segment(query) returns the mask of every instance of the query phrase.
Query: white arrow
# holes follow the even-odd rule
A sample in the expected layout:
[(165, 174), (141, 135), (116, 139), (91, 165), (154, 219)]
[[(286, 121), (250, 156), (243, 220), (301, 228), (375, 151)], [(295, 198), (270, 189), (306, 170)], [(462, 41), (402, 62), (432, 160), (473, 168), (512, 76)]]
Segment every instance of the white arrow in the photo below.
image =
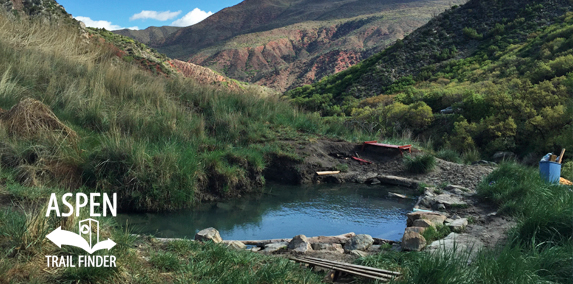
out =
[(98, 243), (91, 248), (86, 240), (79, 235), (70, 231), (62, 230), (61, 226), (45, 236), (50, 240), (59, 247), (61, 248), (62, 245), (68, 245), (77, 247), (82, 249), (91, 254), (96, 251), (103, 249), (110, 249), (114, 247), (116, 243), (109, 239)]

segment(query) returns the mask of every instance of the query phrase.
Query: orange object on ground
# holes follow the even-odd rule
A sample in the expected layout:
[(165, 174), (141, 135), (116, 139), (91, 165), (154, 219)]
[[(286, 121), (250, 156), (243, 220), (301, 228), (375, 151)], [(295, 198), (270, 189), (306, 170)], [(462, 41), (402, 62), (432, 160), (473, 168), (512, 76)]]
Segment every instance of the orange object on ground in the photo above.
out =
[(372, 164), (372, 162), (356, 157), (353, 156), (352, 159), (353, 159), (360, 162), (361, 164), (365, 163), (370, 164)]
[(401, 155), (403, 155), (403, 150), (408, 150), (409, 153), (411, 153), (411, 151), (412, 145), (401, 145), (403, 146), (389, 144), (377, 143), (377, 141), (365, 141), (362, 147), (362, 151), (366, 145), (370, 145), (375, 146), (388, 148), (397, 149), (399, 150)]
[(561, 177), (560, 178), (560, 184), (565, 185), (569, 185), (569, 186), (573, 185), (573, 182), (570, 181)]

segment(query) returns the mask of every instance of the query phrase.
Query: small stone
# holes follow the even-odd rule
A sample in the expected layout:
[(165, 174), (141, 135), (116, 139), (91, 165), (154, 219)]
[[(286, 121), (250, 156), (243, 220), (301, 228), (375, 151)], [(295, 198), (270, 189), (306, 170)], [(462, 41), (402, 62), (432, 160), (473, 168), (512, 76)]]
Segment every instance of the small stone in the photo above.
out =
[(262, 250), (263, 252), (272, 253), (286, 248), (288, 244), (287, 242), (276, 242), (278, 243), (274, 243), (266, 244), (263, 250)]
[(421, 219), (429, 220), (437, 226), (438, 225), (443, 225), (443, 223), (446, 218), (446, 216), (439, 213), (433, 212), (414, 212), (406, 214), (408, 218), (407, 221), (407, 226), (412, 226), (414, 220)]
[(450, 223), (447, 223), (447, 226), (454, 232), (455, 232), (459, 233), (463, 231), (468, 224), (468, 222), (466, 218), (459, 218), (461, 219), (457, 219)]
[(381, 245), (372, 245), (368, 250), (368, 252), (379, 252), (381, 247)]
[(372, 180), (370, 184), (372, 185), (376, 185), (381, 183), (380, 180), (379, 180), (375, 178), (373, 179)]
[(347, 242), (344, 245), (344, 250), (348, 252), (354, 250), (366, 250), (372, 245), (374, 241), (372, 237), (369, 235), (364, 234), (360, 234), (353, 237)]
[(220, 243), (222, 242), (222, 238), (220, 236), (219, 231), (212, 227), (201, 230), (195, 236), (195, 240), (203, 242), (206, 241), (212, 241), (215, 243)]
[(227, 242), (227, 247), (239, 250), (245, 249), (246, 247), (247, 246), (243, 243), (239, 241), (232, 241), (228, 243)]
[(412, 226), (414, 227), (407, 227), (405, 230), (405, 232), (410, 231), (415, 232), (421, 234), (428, 228), (426, 227), (416, 227)]
[(477, 253), (485, 245), (479, 239), (473, 236), (466, 234), (459, 234), (451, 232), (446, 238), (432, 242), (426, 249), (425, 251), (431, 252), (438, 251), (447, 251), (464, 254), (470, 252), (470, 258), (473, 258)]
[(414, 220), (413, 224), (412, 222), (412, 227), (421, 227), (426, 228), (435, 226), (431, 221), (424, 219), (416, 219), (418, 220)]
[(305, 253), (310, 250), (312, 250), (312, 247), (310, 243), (305, 235), (296, 235), (288, 244), (287, 249), (299, 253)]
[(404, 235), (403, 236), (401, 245), (403, 250), (414, 251), (419, 251), (424, 248), (426, 244), (426, 240), (425, 239), (421, 234), (411, 231), (405, 231)]
[(354, 256), (360, 257), (364, 257), (368, 256), (368, 253), (365, 252), (360, 250), (354, 250), (350, 251), (350, 254)]
[(261, 248), (257, 246), (253, 247), (249, 250), (252, 252), (257, 252), (261, 250)]
[(439, 203), (437, 206), (437, 210), (445, 210), (446, 208), (444, 204)]
[(345, 251), (341, 248), (343, 247), (339, 244), (318, 243), (317, 243), (314, 243), (311, 245), (313, 250), (332, 251), (339, 252), (343, 253)]

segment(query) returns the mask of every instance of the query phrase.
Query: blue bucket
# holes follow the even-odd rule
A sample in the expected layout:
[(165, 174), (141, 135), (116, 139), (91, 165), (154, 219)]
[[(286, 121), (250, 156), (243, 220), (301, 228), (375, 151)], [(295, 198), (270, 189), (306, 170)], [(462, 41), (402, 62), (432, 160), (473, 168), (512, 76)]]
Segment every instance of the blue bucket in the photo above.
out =
[(543, 161), (539, 163), (539, 168), (541, 177), (546, 181), (550, 183), (559, 183), (560, 176), (561, 170), (561, 164), (555, 162), (547, 161)]

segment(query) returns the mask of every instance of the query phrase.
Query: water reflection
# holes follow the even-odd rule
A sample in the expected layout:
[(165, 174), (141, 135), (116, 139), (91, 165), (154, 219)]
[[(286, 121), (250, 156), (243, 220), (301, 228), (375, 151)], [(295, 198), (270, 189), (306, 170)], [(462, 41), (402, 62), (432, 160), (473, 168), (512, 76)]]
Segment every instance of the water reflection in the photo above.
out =
[(183, 237), (192, 238), (198, 230), (209, 227), (218, 228), (223, 239), (234, 239), (238, 240), (255, 239), (288, 238), (302, 233), (308, 236), (335, 235), (350, 232), (370, 234), (374, 237), (396, 240), (400, 239), (406, 226), (405, 214), (411, 210), (414, 204), (414, 199), (402, 200), (387, 198), (388, 191), (401, 192), (401, 188), (392, 188), (352, 184), (332, 185), (294, 186), (273, 184), (266, 187), (265, 193), (223, 202), (202, 204), (193, 209), (169, 213), (151, 214), (152, 213), (119, 215), (119, 220), (123, 225), (128, 218), (130, 226), (141, 233), (152, 234), (159, 237)]

